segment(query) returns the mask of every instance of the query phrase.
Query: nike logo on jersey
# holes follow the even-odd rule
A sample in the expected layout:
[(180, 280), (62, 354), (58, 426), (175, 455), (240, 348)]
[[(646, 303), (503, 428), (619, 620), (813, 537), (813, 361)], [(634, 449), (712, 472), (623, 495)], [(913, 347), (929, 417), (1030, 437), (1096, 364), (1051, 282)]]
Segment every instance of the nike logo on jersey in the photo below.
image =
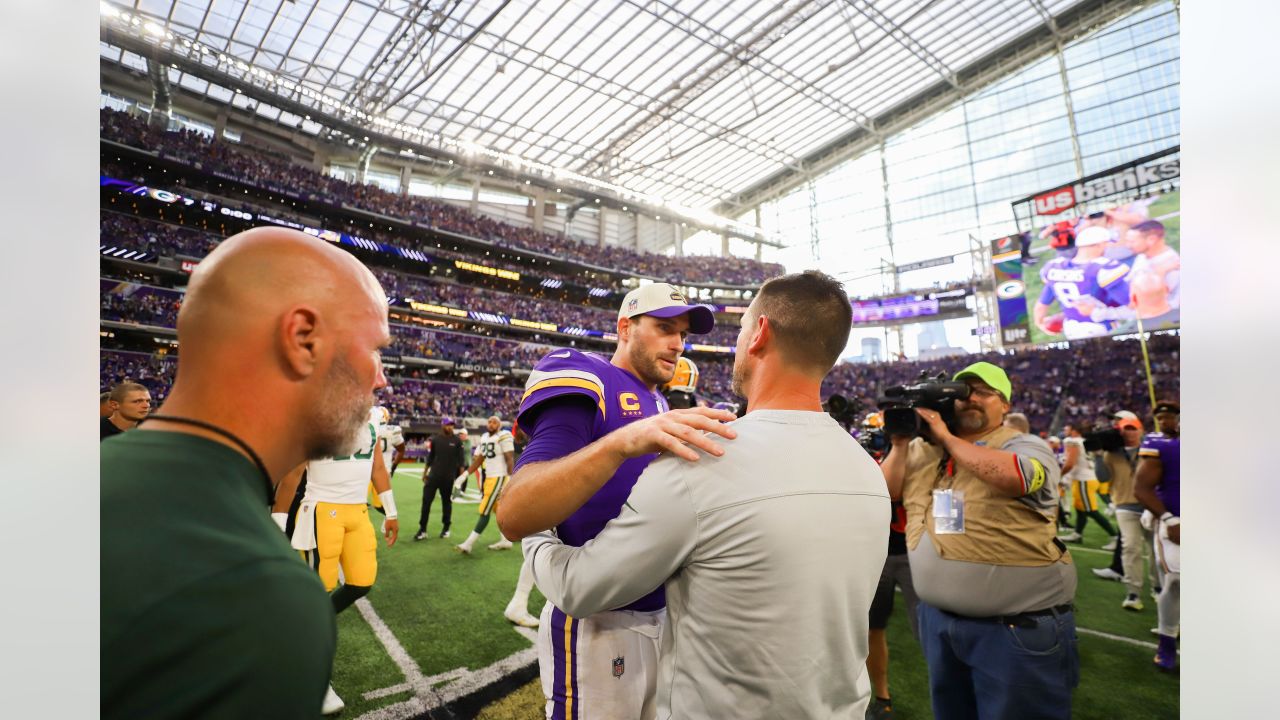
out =
[(553, 353), (547, 356), (549, 357), (554, 358), (566, 358), (571, 356), (571, 352), (566, 350), (561, 353)]

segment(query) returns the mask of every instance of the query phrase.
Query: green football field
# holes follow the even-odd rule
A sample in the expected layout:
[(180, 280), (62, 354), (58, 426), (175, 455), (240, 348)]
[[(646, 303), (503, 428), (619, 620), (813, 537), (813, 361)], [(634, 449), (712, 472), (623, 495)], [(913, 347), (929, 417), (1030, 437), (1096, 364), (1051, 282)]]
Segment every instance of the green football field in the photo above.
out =
[[(421, 501), (421, 466), (404, 464), (393, 480), (402, 523), (402, 538), (392, 549), (379, 542), (379, 579), (368, 597), (338, 617), (339, 643), (332, 684), (348, 705), (339, 717), (387, 720), (416, 717), (430, 710), (438, 717), (477, 717), (486, 720), (536, 720), (543, 717), (541, 690), (531, 670), (534, 631), (515, 628), (501, 616), (517, 580), (521, 557), (517, 548), (497, 553), (484, 548), (499, 537), (492, 521), (471, 558), (451, 549), (469, 534), (476, 517), (476, 504), (454, 504), (452, 537), (440, 540), (439, 499), (433, 507), (428, 541), (412, 542)], [(1148, 593), (1142, 597), (1147, 608), (1137, 613), (1122, 610), (1123, 585), (1098, 579), (1089, 570), (1108, 565), (1111, 554), (1097, 549), (1107, 537), (1091, 522), (1083, 545), (1071, 545), (1080, 578), (1076, 602), (1082, 679), (1075, 697), (1073, 716), (1078, 719), (1143, 718), (1177, 718), (1179, 677), (1161, 674), (1153, 668), (1155, 603)], [(891, 690), (898, 718), (931, 718), (924, 660), (910, 633), (900, 596), (889, 626)], [(455, 702), (505, 676), (508, 681), (497, 694), (507, 695), (482, 708)], [(529, 608), (536, 616), (544, 601), (535, 589)], [(447, 716), (436, 708), (452, 709)]]
[[(1030, 343), (1039, 344), (1064, 340), (1063, 336), (1045, 334), (1033, 321), (1034, 315), (1032, 309), (1043, 290), (1044, 285), (1039, 273), (1044, 264), (1055, 256), (1054, 250), (1049, 247), (1049, 240), (1036, 237), (1042, 227), (1036, 227), (1031, 246), (1031, 254), (1040, 261), (1035, 265), (1023, 266), (1023, 277), (1027, 307), (1028, 327), (1030, 331)], [(1180, 190), (1175, 190), (1163, 195), (1149, 207), (1149, 215), (1151, 219), (1158, 219), (1165, 225), (1167, 245), (1180, 253)], [(1053, 314), (1062, 310), (1055, 299), (1050, 305), (1049, 313)]]

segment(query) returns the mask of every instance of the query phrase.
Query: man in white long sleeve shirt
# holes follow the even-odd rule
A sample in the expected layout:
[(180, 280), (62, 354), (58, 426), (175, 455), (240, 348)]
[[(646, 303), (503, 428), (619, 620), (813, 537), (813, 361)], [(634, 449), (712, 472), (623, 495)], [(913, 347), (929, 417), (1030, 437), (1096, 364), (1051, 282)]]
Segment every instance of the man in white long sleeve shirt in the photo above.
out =
[[(563, 546), (551, 531), (528, 536), (523, 545), (539, 588), (554, 605), (575, 619), (624, 605), (666, 583), (668, 619), (662, 638), (656, 694), (658, 718), (863, 718), (871, 692), (864, 666), (868, 651), (868, 610), (885, 560), (890, 509), (887, 487), (874, 460), (820, 408), (820, 384), (846, 345), (852, 313), (842, 286), (828, 276), (812, 271), (766, 282), (743, 317), (734, 369), (734, 391), (747, 398), (749, 414), (732, 424), (737, 438), (724, 441), (721, 456), (699, 451), (693, 463), (667, 453), (651, 463), (638, 480), (619, 516), (582, 547)], [(582, 658), (594, 674), (605, 662), (615, 675), (626, 673), (626, 658)], [(581, 719), (593, 718), (591, 707), (581, 707)]]

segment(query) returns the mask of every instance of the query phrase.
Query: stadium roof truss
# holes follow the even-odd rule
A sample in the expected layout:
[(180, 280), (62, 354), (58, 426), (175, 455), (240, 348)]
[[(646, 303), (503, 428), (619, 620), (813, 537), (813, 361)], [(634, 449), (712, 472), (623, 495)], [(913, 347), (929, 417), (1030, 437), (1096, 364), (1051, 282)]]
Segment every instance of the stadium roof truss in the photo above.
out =
[[(106, 30), (108, 15), (172, 43), (203, 45), (224, 66), (270, 78), (283, 96), (323, 99), (331, 113), (354, 125), (374, 129), (413, 129), (405, 141), (427, 138), (506, 157), (619, 186), (661, 205), (733, 213), (741, 210), (761, 189), (811, 174), (815, 157), (854, 138), (880, 138), (886, 118), (907, 103), (942, 90), (961, 92), (976, 68), (1031, 34), (1052, 39), (1060, 32), (1056, 20), (1091, 10), (1143, 4), (1113, 0), (854, 0), (772, 3), (745, 0), (517, 0), (433, 0), (134, 0), (132, 5), (104, 2), (103, 57), (123, 63), (126, 55)], [(182, 65), (177, 82), (189, 90), (207, 92), (213, 79), (192, 65)]]

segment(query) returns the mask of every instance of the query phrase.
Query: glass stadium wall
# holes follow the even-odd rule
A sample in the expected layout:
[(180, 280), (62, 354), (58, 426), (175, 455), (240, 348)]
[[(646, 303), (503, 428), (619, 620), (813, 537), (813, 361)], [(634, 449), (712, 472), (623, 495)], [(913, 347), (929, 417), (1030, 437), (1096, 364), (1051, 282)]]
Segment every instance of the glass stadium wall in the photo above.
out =
[[(897, 279), (902, 290), (961, 280), (989, 272), (970, 263), (970, 236), (985, 241), (1017, 231), (1010, 201), (1180, 143), (1179, 18), (1173, 2), (1144, 7), (1070, 43), (1057, 52), (971, 94), (927, 120), (887, 138), (883, 144), (759, 209), (764, 229), (782, 235), (789, 248), (764, 251), (763, 260), (784, 263), (791, 271), (816, 266), (839, 275), (854, 296), (873, 296), (893, 291), (893, 276), (882, 268), (956, 254), (955, 263), (906, 273)], [(977, 351), (974, 318), (945, 321), (951, 345)], [(917, 336), (926, 326), (908, 326), (901, 347), (909, 357), (918, 354)], [(857, 354), (862, 336), (882, 337), (884, 330), (854, 330), (849, 353)], [(744, 242), (730, 249), (740, 255), (754, 254), (754, 247)], [(686, 240), (686, 252), (713, 252), (719, 249), (694, 247)], [(739, 219), (752, 223), (754, 210)]]

